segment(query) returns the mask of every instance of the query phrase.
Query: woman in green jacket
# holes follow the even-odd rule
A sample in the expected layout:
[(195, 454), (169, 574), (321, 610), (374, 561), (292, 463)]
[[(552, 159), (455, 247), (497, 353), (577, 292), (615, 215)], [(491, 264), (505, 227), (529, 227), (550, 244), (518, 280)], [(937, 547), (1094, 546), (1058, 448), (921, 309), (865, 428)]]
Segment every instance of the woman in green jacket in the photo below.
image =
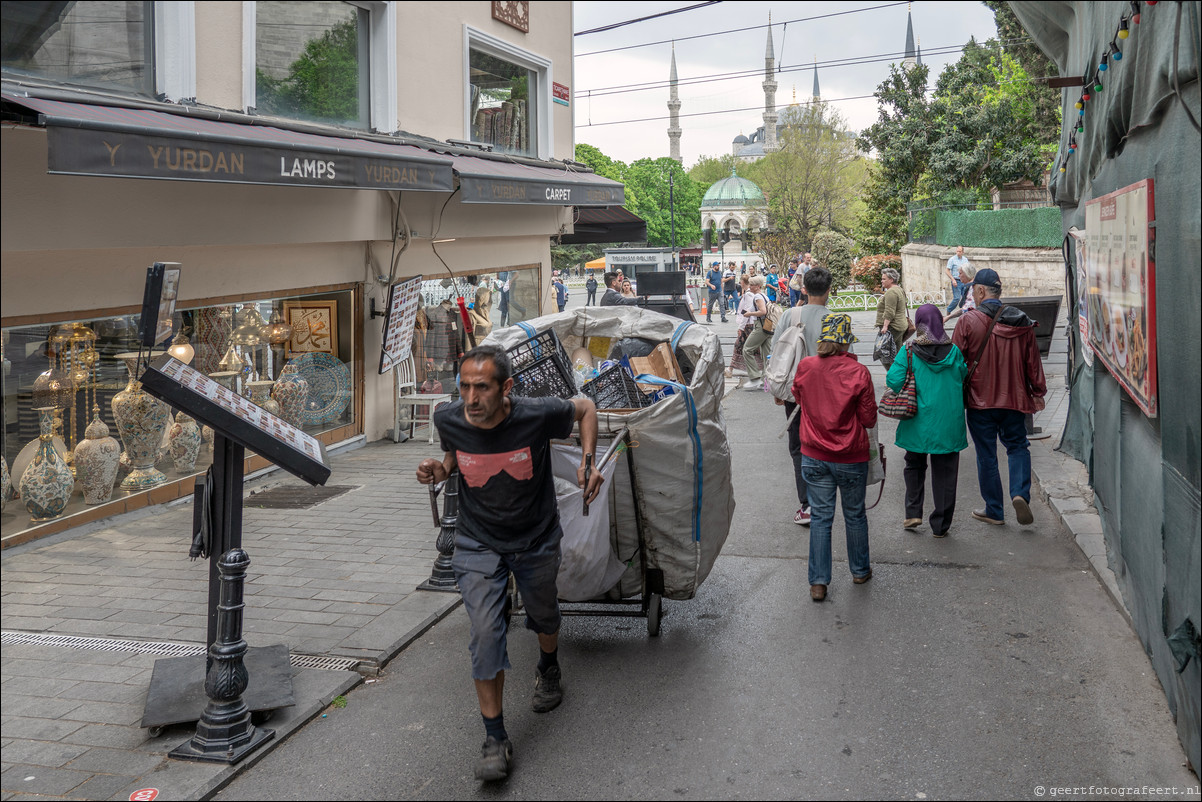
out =
[(929, 520), (935, 537), (947, 537), (954, 512), (960, 451), (967, 447), (967, 441), (962, 389), (967, 367), (964, 357), (945, 332), (940, 308), (925, 303), (915, 314), (917, 332), (890, 367), (886, 380), (888, 388), (898, 391), (903, 387), (909, 365), (915, 376), (918, 410), (914, 417), (899, 422), (895, 440), (897, 446), (905, 450), (905, 529), (916, 529), (922, 522), (927, 461), (930, 456), (933, 508)]

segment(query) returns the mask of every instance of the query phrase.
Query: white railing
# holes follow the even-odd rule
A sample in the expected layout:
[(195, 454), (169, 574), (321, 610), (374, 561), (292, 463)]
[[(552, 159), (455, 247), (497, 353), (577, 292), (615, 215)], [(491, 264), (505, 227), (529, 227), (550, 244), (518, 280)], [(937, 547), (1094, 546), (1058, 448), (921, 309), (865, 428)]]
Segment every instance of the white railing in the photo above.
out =
[[(884, 293), (855, 292), (851, 294), (833, 296), (828, 299), (827, 307), (833, 311), (870, 311), (876, 309)], [(912, 308), (928, 303), (946, 308), (948, 300), (944, 291), (937, 292), (907, 292), (908, 304)]]

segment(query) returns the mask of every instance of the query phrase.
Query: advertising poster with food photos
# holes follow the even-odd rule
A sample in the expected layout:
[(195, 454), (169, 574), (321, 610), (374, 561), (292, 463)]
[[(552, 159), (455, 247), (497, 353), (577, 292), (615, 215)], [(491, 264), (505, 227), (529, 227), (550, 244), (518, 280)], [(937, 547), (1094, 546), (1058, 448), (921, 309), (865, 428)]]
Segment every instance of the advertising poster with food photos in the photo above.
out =
[(413, 339), (423, 276), (419, 275), (390, 286), (379, 373), (383, 374), (410, 357), (412, 350)]
[(1153, 180), (1147, 179), (1086, 203), (1085, 263), (1088, 298), (1085, 303), (1088, 320), (1088, 343), (1097, 357), (1149, 418), (1158, 415), (1157, 385), (1155, 290), (1155, 265), (1150, 255), (1150, 221), (1155, 220)]

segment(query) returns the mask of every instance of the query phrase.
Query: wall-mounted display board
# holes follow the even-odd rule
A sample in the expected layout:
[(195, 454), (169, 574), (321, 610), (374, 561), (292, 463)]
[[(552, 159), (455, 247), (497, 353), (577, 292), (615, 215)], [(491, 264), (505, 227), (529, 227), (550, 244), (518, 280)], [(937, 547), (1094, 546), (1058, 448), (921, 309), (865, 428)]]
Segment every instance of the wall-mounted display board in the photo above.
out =
[(1087, 294), (1088, 344), (1101, 362), (1149, 418), (1158, 416), (1154, 233), (1155, 214), (1153, 180), (1148, 179), (1087, 202), (1084, 254)]
[(162, 355), (150, 363), (139, 378), (147, 392), (181, 410), (237, 443), (259, 454), (284, 469), (313, 485), (324, 484), (331, 472), (327, 462), (323, 445), (316, 439), (200, 372), (168, 355)]
[(421, 296), (422, 276), (418, 276), (390, 285), (379, 372), (382, 375), (411, 356), (418, 305)]

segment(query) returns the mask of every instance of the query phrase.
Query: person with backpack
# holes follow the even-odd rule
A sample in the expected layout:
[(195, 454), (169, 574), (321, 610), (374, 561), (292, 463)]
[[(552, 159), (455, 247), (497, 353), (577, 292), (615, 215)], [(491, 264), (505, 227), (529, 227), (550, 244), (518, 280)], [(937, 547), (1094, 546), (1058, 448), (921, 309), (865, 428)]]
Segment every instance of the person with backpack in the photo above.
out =
[(730, 363), (726, 370), (726, 376), (731, 378), (736, 370), (743, 374), (736, 389), (741, 389), (745, 382), (746, 366), (742, 348), (744, 344), (754, 327), (754, 319), (746, 317), (745, 313), (753, 306), (754, 296), (749, 292), (750, 286), (750, 279), (744, 275), (740, 280), (742, 293), (740, 304), (735, 316), (736, 328), (736, 337), (732, 350)]
[[(785, 311), (776, 325), (771, 346), (773, 352), (781, 362), (772, 366), (774, 372), (781, 372), (780, 391), (773, 388), (777, 404), (783, 406), (788, 423), (789, 451), (793, 464), (799, 507), (793, 519), (795, 524), (809, 526), (812, 519), (807, 487), (802, 468), (802, 456), (798, 425), (795, 420), (797, 405), (793, 399), (792, 384), (801, 360), (805, 357), (817, 354), (818, 341), (822, 328), (822, 321), (829, 312), (826, 306), (833, 279), (828, 269), (815, 267), (806, 273), (804, 279), (808, 303)], [(794, 327), (800, 328), (800, 341), (788, 353), (782, 346), (785, 336)]]
[(799, 424), (803, 469), (813, 516), (809, 540), (808, 573), (812, 601), (825, 601), (832, 574), (831, 536), (837, 495), (841, 496), (846, 535), (848, 565), (855, 584), (864, 584), (872, 578), (865, 499), (868, 475), (869, 445), (868, 429), (877, 426), (877, 403), (870, 373), (848, 349), (858, 340), (851, 331), (851, 318), (845, 314), (828, 314), (823, 321), (816, 354), (800, 361), (792, 391), (800, 409)]
[(771, 350), (770, 337), (772, 332), (764, 330), (764, 321), (768, 314), (768, 301), (763, 291), (766, 281), (762, 274), (749, 278), (752, 301), (743, 315), (754, 324), (743, 345), (743, 354), (747, 372), (747, 380), (741, 389), (754, 392), (760, 390), (763, 375)]
[(895, 444), (904, 451), (905, 512), (904, 529), (915, 530), (922, 522), (927, 466), (929, 457), (932, 491), (932, 511), (929, 519), (934, 537), (941, 538), (948, 535), (955, 509), (960, 452), (968, 447), (964, 412), (963, 383), (968, 370), (964, 357), (945, 331), (941, 309), (933, 304), (923, 304), (915, 313), (917, 333), (905, 346), (888, 371), (886, 383), (893, 392), (901, 392), (908, 373), (913, 375), (917, 406), (916, 415), (898, 422)]

